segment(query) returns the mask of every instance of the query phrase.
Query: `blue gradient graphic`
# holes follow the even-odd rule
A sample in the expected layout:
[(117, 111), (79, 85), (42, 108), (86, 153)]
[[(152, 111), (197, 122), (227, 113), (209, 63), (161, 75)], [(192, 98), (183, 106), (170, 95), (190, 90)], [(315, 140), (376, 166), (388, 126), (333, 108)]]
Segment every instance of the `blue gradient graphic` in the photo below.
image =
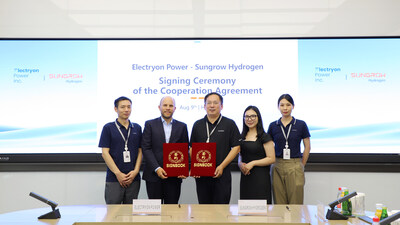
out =
[(96, 123), (88, 123), (84, 124), (63, 125), (51, 127), (24, 129), (9, 131), (4, 131), (0, 133), (0, 149), (7, 149), (11, 150), (17, 148), (24, 148), (28, 149), (38, 147), (43, 148), (52, 147), (54, 152), (57, 152), (57, 147), (60, 146), (74, 147), (91, 146), (96, 146)]
[[(383, 147), (389, 147), (393, 148), (392, 153), (398, 153), (398, 146), (400, 146), (400, 123), (396, 122), (398, 123), (366, 125), (344, 128), (339, 128), (327, 129), (311, 131), (313, 147), (318, 148), (329, 148), (336, 147), (340, 152), (340, 148), (347, 147), (356, 149), (368, 147), (378, 149), (379, 152), (375, 151), (372, 153), (381, 153), (379, 149)], [(367, 153), (365, 152), (355, 152), (358, 153)]]
[(10, 40), (0, 42), (0, 103), (2, 110), (0, 114), (0, 153), (93, 153), (98, 151), (96, 144), (96, 131), (97, 127), (95, 110), (97, 99), (97, 41), (91, 40), (71, 40), (67, 41), (59, 40)]
[[(312, 40), (299, 40), (299, 64), (299, 96), (301, 103), (301, 108), (305, 107), (307, 111), (300, 116), (309, 124), (311, 133), (312, 152), (329, 153), (400, 153), (400, 119), (396, 115), (398, 108), (395, 103), (400, 97), (400, 62), (400, 39), (314, 39)], [(318, 129), (311, 129), (313, 127), (318, 127)]]

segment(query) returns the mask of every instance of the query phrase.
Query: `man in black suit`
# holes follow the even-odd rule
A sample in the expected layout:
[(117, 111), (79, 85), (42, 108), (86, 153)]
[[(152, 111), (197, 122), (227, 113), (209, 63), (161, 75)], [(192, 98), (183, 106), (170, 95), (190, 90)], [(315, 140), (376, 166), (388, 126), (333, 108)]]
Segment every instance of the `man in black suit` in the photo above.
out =
[(172, 97), (168, 96), (162, 98), (158, 107), (161, 113), (161, 117), (146, 121), (142, 138), (142, 148), (145, 161), (145, 166), (143, 174), (143, 178), (146, 182), (146, 188), (149, 199), (161, 199), (163, 204), (178, 204), (181, 188), (182, 179), (187, 178), (183, 176), (177, 177), (169, 177), (165, 170), (162, 168), (163, 164), (163, 143), (188, 143), (188, 133), (186, 124), (172, 118), (175, 108), (175, 101)]

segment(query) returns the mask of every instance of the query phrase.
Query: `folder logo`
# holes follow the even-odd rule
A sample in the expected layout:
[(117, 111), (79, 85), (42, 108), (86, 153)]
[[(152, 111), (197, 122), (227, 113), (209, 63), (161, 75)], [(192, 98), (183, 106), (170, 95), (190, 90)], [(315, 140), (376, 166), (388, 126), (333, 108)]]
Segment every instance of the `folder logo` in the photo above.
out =
[(169, 162), (177, 164), (182, 162), (184, 160), (184, 156), (182, 152), (178, 150), (174, 150), (169, 153), (168, 158)]
[(196, 154), (196, 158), (197, 162), (205, 163), (210, 162), (210, 161), (212, 157), (212, 155), (210, 151), (206, 150), (201, 150)]

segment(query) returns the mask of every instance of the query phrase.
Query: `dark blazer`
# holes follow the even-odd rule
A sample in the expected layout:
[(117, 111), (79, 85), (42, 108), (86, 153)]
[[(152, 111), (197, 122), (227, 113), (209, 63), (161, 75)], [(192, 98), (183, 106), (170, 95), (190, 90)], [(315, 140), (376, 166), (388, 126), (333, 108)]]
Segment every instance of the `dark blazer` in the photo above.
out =
[[(159, 167), (163, 167), (163, 145), (166, 141), (162, 121), (160, 117), (154, 119), (146, 121), (142, 137), (142, 148), (145, 164), (143, 175), (143, 179), (147, 181), (156, 181), (161, 178), (159, 178), (154, 170)], [(177, 120), (173, 119), (172, 126), (171, 134), (169, 143), (188, 143), (188, 132), (186, 124)]]

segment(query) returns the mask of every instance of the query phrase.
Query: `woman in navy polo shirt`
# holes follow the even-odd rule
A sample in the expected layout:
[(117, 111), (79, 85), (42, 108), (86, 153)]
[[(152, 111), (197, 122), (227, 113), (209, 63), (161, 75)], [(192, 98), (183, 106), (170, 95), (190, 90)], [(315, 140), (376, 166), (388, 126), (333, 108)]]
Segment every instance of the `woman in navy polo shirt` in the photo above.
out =
[[(294, 118), (291, 114), (294, 107), (294, 102), (292, 97), (288, 94), (282, 94), (278, 100), (278, 107), (282, 116), (280, 119), (271, 123), (267, 132), (272, 138), (275, 144), (276, 161), (272, 170), (272, 183), (274, 199), (274, 204), (303, 204), (305, 179), (304, 174), (304, 166), (306, 165), (309, 155), (311, 147), (310, 142), (310, 134), (307, 126), (305, 122)], [(303, 153), (301, 153), (301, 141), (303, 141), (304, 149)]]

